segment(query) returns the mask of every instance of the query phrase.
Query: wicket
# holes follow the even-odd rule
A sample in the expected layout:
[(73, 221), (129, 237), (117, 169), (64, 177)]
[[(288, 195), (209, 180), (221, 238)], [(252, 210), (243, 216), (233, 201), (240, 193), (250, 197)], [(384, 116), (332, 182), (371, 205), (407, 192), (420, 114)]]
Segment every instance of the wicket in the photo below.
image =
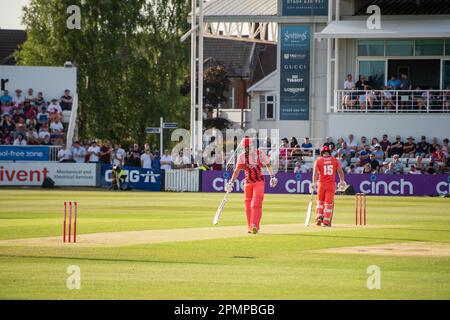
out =
[[(366, 195), (363, 193), (357, 193), (356, 196), (355, 216), (355, 224), (358, 225), (366, 225), (367, 221), (366, 220)], [(359, 220), (358, 218), (359, 215)]]
[[(68, 201), (70, 202), (65, 201), (64, 204), (63, 237), (63, 241), (64, 243), (69, 242), (70, 244), (72, 237), (71, 238), (72, 232), (72, 215), (73, 217), (73, 241), (75, 244), (76, 240), (76, 231), (77, 215), (78, 203), (76, 202)], [(68, 233), (67, 233), (66, 233), (67, 217), (67, 212), (69, 208), (68, 227)], [(67, 237), (66, 238), (66, 234), (69, 236)]]

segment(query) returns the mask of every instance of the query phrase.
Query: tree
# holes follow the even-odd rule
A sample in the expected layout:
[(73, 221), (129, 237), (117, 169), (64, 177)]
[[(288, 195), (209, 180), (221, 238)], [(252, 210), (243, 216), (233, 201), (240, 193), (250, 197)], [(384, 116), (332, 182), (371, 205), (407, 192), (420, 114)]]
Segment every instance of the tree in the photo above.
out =
[(212, 66), (206, 69), (204, 73), (204, 103), (205, 107), (217, 108), (216, 117), (219, 117), (219, 109), (220, 105), (227, 101), (227, 96), (226, 98), (225, 93), (229, 88), (230, 82), (228, 74), (225, 68), (220, 65)]
[(189, 29), (187, 18), (190, 7), (189, 1), (181, 0), (131, 0), (87, 1), (77, 5), (81, 8), (81, 29), (67, 29), (67, 20), (70, 15), (66, 11), (68, 6), (74, 4), (74, 0), (32, 0), (29, 6), (25, 7), (23, 20), (27, 31), (27, 40), (16, 55), (21, 65), (31, 65), (62, 66), (65, 61), (71, 61), (76, 65), (78, 73), (79, 117), (79, 134), (84, 137), (93, 137), (143, 143), (145, 139), (145, 127), (159, 124), (159, 117), (164, 116), (167, 120), (176, 121), (185, 126), (189, 120), (189, 99), (181, 95), (179, 90), (189, 66), (189, 48), (180, 42), (180, 36)]

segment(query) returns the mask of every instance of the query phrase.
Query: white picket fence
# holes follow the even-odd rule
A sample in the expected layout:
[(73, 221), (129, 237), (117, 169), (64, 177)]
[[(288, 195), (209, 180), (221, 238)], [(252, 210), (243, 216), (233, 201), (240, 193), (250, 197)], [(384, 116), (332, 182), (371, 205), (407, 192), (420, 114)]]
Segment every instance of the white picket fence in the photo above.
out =
[(198, 192), (200, 184), (200, 175), (199, 170), (179, 169), (181, 170), (169, 170), (165, 171), (165, 191), (186, 192)]

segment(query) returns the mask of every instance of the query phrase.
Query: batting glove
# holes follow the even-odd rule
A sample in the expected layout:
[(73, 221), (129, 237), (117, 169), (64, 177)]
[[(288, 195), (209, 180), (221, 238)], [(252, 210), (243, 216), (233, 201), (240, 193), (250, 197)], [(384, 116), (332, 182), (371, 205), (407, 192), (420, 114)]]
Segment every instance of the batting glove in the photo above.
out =
[(227, 193), (231, 193), (233, 190), (233, 184), (234, 186), (233, 182), (229, 181), (231, 182), (228, 182), (225, 186), (225, 190)]
[(278, 179), (274, 176), (272, 176), (270, 180), (270, 187), (273, 188), (277, 185), (278, 181)]
[(311, 183), (309, 187), (309, 191), (310, 193), (314, 193), (316, 189), (316, 183)]
[(345, 181), (340, 181), (338, 185), (338, 189), (340, 190), (344, 190), (345, 189), (347, 185)]

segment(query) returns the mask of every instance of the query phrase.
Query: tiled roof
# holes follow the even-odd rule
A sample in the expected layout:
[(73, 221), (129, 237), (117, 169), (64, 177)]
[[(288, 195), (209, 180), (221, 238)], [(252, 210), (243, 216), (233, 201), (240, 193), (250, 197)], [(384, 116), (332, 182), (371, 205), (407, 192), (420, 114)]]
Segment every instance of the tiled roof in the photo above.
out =
[(277, 0), (212, 0), (205, 5), (204, 12), (205, 17), (232, 16), (277, 16)]
[(18, 46), (25, 42), (26, 38), (26, 32), (23, 30), (12, 30), (0, 29), (0, 64), (5, 65), (12, 65), (17, 64), (13, 56), (14, 51), (18, 50)]

